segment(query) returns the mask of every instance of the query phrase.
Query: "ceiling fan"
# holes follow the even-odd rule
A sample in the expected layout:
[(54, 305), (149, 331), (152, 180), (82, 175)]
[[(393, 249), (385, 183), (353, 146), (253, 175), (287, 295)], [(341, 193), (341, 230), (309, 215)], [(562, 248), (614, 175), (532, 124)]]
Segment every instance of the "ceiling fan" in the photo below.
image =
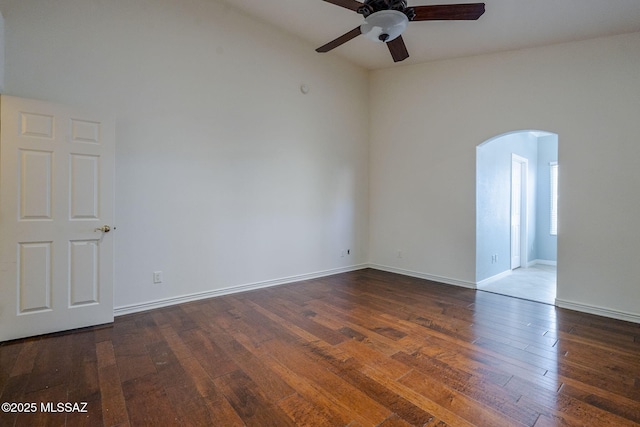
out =
[(408, 7), (406, 0), (365, 0), (361, 2), (354, 0), (323, 0), (354, 11), (364, 16), (365, 23), (315, 50), (322, 53), (328, 52), (362, 34), (366, 37), (375, 41), (386, 43), (395, 63), (410, 57), (401, 35), (410, 21), (457, 20), (477, 20), (485, 11), (485, 3), (430, 5)]

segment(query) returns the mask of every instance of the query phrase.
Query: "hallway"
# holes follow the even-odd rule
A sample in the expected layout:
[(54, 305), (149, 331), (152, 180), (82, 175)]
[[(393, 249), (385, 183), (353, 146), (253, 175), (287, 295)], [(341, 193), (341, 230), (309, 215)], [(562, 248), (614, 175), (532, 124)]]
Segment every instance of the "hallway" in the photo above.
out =
[(512, 271), (508, 276), (485, 285), (479, 286), (479, 290), (550, 304), (555, 306), (557, 269), (556, 266), (537, 264), (528, 268), (519, 268)]

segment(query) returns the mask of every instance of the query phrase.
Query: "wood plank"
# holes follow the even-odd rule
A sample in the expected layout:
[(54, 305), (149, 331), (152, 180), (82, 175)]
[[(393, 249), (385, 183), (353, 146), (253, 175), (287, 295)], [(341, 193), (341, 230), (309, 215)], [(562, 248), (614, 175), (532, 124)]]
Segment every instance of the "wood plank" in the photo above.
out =
[(422, 426), (523, 425), (540, 427), (562, 425), (640, 426), (640, 325), (386, 272), (368, 269), (173, 306), (117, 318), (111, 325), (0, 343), (0, 402), (87, 401), (89, 414), (36, 414), (0, 413), (0, 425), (104, 426), (169, 425), (277, 425)]
[(277, 375), (267, 368), (266, 364), (261, 359), (262, 353), (258, 352), (254, 354), (251, 350), (253, 348), (247, 345), (247, 347), (235, 340), (230, 340), (226, 341), (218, 340), (217, 342), (229, 355), (233, 355), (234, 361), (238, 366), (260, 389), (268, 398), (270, 402), (275, 403), (282, 399), (296, 393), (293, 389)]
[(537, 410), (548, 417), (563, 420), (563, 423), (570, 425), (579, 425), (581, 420), (592, 420), (593, 425), (604, 426), (631, 426), (637, 424), (632, 421), (616, 414), (598, 408), (586, 402), (568, 395), (561, 391), (565, 387), (560, 387), (559, 392), (555, 392), (518, 378), (514, 377), (507, 386), (510, 390), (519, 391), (523, 395), (518, 404)]
[(116, 359), (112, 343), (111, 341), (102, 341), (95, 344), (98, 363), (98, 368), (102, 368), (116, 364)]
[(112, 426), (129, 425), (129, 418), (127, 410), (127, 406), (124, 395), (117, 367), (115, 364), (100, 367), (98, 371), (100, 386), (101, 397), (100, 401), (103, 420), (105, 426)]
[(510, 417), (501, 411), (499, 406), (494, 408), (483, 404), (473, 399), (464, 393), (459, 392), (447, 386), (436, 379), (432, 379), (419, 373), (413, 371), (399, 380), (400, 383), (407, 386), (466, 420), (477, 425), (496, 426), (515, 426), (524, 424)]
[(302, 349), (282, 342), (271, 341), (265, 344), (272, 358), (306, 380), (315, 384), (320, 392), (337, 403), (348, 408), (356, 415), (355, 420), (365, 425), (377, 425), (389, 416), (391, 412), (362, 391), (358, 389), (323, 367), (312, 363), (312, 359), (308, 357)]
[(154, 426), (158, 425), (167, 426), (181, 426), (182, 424), (169, 399), (159, 377), (155, 372), (141, 377), (137, 377), (128, 381), (122, 383), (122, 389), (128, 412), (130, 424), (134, 426)]
[(31, 392), (47, 388), (53, 388), (60, 385), (66, 385), (72, 368), (72, 362), (68, 354), (71, 344), (72, 338), (70, 334), (53, 334), (42, 338), (38, 353), (34, 361), (33, 368), (31, 372), (25, 393)]
[(245, 373), (240, 370), (238, 370), (214, 379), (216, 385), (226, 397), (234, 409), (240, 416), (246, 425), (259, 427), (268, 425), (279, 426), (293, 426), (295, 425), (282, 409), (274, 405), (268, 403), (268, 399), (264, 395)]
[[(348, 407), (337, 402), (335, 398), (325, 391), (320, 386), (291, 370), (286, 366), (280, 363), (273, 358), (269, 357), (266, 362), (270, 369), (276, 373), (294, 389), (296, 390), (298, 395), (307, 402), (310, 407), (316, 408), (320, 411), (322, 418), (326, 418), (330, 420), (329, 425), (351, 425), (356, 416), (352, 414)], [(297, 415), (292, 409), (287, 410), (287, 405), (283, 405), (281, 400), (278, 404), (295, 420)]]
[[(29, 342), (27, 342), (18, 340), (14, 341), (4, 343), (0, 343), (0, 395), (2, 392), (3, 386), (9, 377), (24, 348)], [(21, 374), (16, 371), (17, 376)], [(28, 372), (30, 372), (29, 368)]]
[(375, 361), (371, 360), (350, 357), (346, 358), (342, 351), (336, 354), (330, 346), (324, 346), (320, 343), (310, 343), (308, 347), (310, 351), (309, 356), (338, 376), (364, 393), (369, 397), (394, 413), (382, 422), (386, 424), (398, 424), (407, 423), (411, 425), (425, 425), (433, 420), (434, 416), (396, 393), (390, 390), (384, 385), (374, 380), (363, 372), (367, 367), (376, 366)]
[[(20, 352), (18, 355), (13, 368), (9, 370), (11, 376), (17, 376), (25, 374), (29, 374), (32, 372), (36, 357), (38, 354), (42, 345), (40, 338), (26, 341), (22, 343), (18, 342), (13, 342), (14, 346), (17, 344), (22, 344), (20, 348)], [(8, 353), (8, 349), (13, 348), (8, 346), (4, 346), (1, 348), (3, 354)]]
[(331, 344), (338, 344), (346, 340), (345, 336), (312, 320), (313, 319), (300, 313), (305, 310), (293, 307), (284, 300), (280, 298), (272, 298), (268, 301), (257, 302), (256, 304), (272, 313), (304, 330), (311, 335), (319, 339), (323, 340)]
[(236, 412), (223, 394), (218, 390), (213, 381), (195, 358), (188, 358), (186, 359), (181, 359), (180, 362), (184, 369), (186, 374), (192, 379), (199, 394), (203, 399), (206, 404), (211, 421), (210, 425), (221, 426), (243, 426), (244, 422)]
[[(23, 374), (9, 377), (6, 383), (2, 393), (0, 396), (0, 403), (13, 403), (24, 402), (23, 397), (30, 374)], [(18, 415), (18, 412), (10, 412), (0, 411), (0, 425), (5, 426), (13, 426)]]
[(525, 425), (533, 425), (540, 414), (529, 408), (516, 405), (521, 395), (487, 381), (481, 378), (467, 373), (431, 357), (418, 355), (411, 356), (405, 353), (397, 353), (393, 358), (413, 367), (431, 381), (436, 381), (442, 387), (441, 391), (453, 394), (457, 392), (474, 402), (489, 408), (497, 408), (499, 412), (518, 423)]
[(292, 420), (296, 426), (307, 426), (311, 427), (315, 426), (332, 425), (342, 424), (323, 408), (315, 405), (311, 402), (302, 397), (296, 393), (280, 400), (278, 405), (288, 416)]
[(610, 413), (632, 421), (636, 423), (640, 424), (640, 405), (638, 402), (620, 398), (619, 396), (606, 396), (604, 392), (600, 390), (594, 391), (587, 391), (570, 385), (564, 384), (561, 390), (561, 393), (582, 401), (590, 405)]
[[(447, 425), (452, 425), (463, 427), (469, 427), (477, 425), (466, 420), (462, 417), (454, 412), (425, 396), (421, 391), (410, 386), (401, 381), (394, 380), (387, 377), (382, 373), (378, 371), (373, 367), (367, 366), (363, 368), (363, 373), (393, 392), (401, 396), (411, 403), (425, 411), (434, 414), (438, 422), (442, 421)], [(436, 419), (429, 421), (433, 423)]]
[(108, 426), (129, 425), (129, 420), (119, 374), (112, 342), (110, 341), (100, 341), (96, 343), (96, 349), (97, 363), (101, 402), (101, 410), (103, 417), (104, 425)]
[(193, 329), (183, 333), (181, 337), (183, 341), (200, 364), (212, 378), (225, 375), (238, 369), (236, 363), (216, 344), (209, 339), (206, 332), (199, 329)]
[[(28, 426), (57, 427), (63, 427), (66, 423), (66, 413), (62, 412), (49, 412), (41, 411), (39, 407), (35, 413), (19, 413), (15, 422), (16, 427)], [(60, 383), (50, 387), (38, 388), (24, 395), (21, 402), (32, 402), (40, 406), (41, 403), (56, 402), (66, 402), (67, 387), (64, 383)], [(47, 376), (47, 378), (53, 378), (58, 379), (54, 376)]]

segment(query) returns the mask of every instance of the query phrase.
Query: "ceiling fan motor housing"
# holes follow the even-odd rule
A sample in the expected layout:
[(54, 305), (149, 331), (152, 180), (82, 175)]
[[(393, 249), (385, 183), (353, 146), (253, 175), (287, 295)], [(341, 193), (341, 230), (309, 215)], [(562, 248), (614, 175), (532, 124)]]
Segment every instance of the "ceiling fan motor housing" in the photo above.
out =
[(415, 12), (413, 8), (408, 8), (406, 0), (365, 0), (362, 7), (358, 8), (357, 12), (366, 18), (373, 13), (384, 10), (394, 10), (399, 11), (405, 14), (410, 21), (415, 17)]
[(360, 27), (361, 34), (372, 40), (385, 43), (391, 42), (400, 36), (404, 31), (409, 21), (406, 15), (397, 10), (381, 10), (374, 13), (365, 18), (364, 22)]

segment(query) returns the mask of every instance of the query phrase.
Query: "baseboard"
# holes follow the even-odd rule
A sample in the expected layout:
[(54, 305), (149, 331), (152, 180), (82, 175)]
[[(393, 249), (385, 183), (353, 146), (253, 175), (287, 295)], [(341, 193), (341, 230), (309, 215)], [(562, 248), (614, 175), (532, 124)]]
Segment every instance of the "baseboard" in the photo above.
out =
[(375, 264), (368, 264), (370, 268), (393, 273), (429, 280), (446, 284), (468, 288), (472, 289), (476, 289), (476, 284), (472, 282), (455, 279), (418, 272), (383, 265)]
[[(264, 288), (323, 277), (370, 268), (451, 285), (474, 289), (481, 285), (508, 275), (510, 271), (503, 272), (477, 283), (424, 273), (377, 264), (359, 264), (356, 265), (270, 280), (185, 295), (114, 308), (114, 316), (120, 316), (188, 302)], [(555, 305), (561, 308), (627, 321), (640, 324), (640, 314), (630, 313), (555, 298)]]
[(477, 282), (476, 283), (476, 287), (479, 288), (506, 277), (512, 274), (512, 270), (507, 270), (490, 277)]
[(154, 309), (189, 302), (220, 296), (227, 295), (285, 284), (328, 276), (353, 271), (369, 268), (369, 264), (361, 264), (299, 275), (258, 282), (190, 294), (135, 304), (117, 307), (114, 308), (114, 316), (120, 316)]
[(537, 264), (544, 265), (557, 266), (557, 261), (549, 260), (545, 260), (537, 259), (527, 263), (527, 267), (531, 267), (536, 265)]
[(640, 324), (640, 314), (629, 313), (616, 310), (569, 301), (556, 298), (555, 305), (561, 308), (563, 308), (595, 315), (627, 321)]

